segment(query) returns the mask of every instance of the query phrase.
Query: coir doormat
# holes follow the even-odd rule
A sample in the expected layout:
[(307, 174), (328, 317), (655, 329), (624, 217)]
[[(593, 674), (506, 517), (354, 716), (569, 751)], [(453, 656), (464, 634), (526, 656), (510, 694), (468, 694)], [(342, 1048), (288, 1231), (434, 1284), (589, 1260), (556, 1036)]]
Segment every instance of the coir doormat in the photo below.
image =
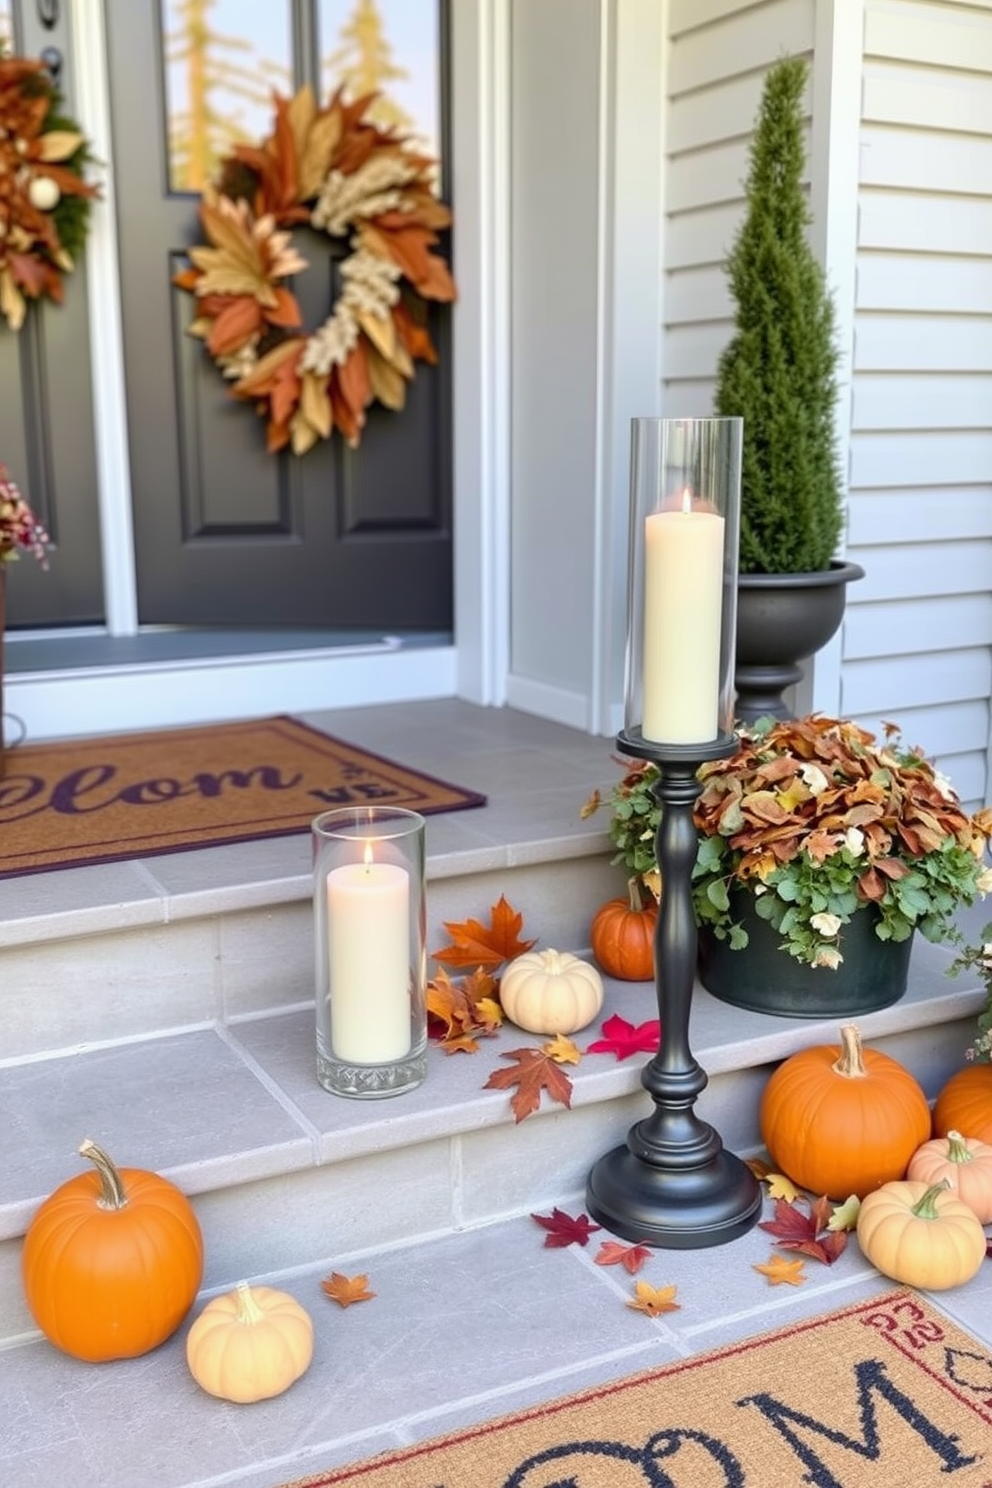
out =
[(911, 1292), (890, 1292), (870, 1301), (678, 1363), (321, 1475), (296, 1480), (292, 1488), (536, 1488), (833, 1488), (988, 1488), (992, 1483), (992, 1361), (989, 1350)]
[(486, 797), (411, 769), (320, 732), (289, 717), (277, 716), (255, 721), (145, 732), (22, 746), (6, 751), (0, 785), (0, 877), (227, 844), (306, 831), (316, 815), (336, 807), (373, 804), (398, 806), (428, 814), (483, 805)]

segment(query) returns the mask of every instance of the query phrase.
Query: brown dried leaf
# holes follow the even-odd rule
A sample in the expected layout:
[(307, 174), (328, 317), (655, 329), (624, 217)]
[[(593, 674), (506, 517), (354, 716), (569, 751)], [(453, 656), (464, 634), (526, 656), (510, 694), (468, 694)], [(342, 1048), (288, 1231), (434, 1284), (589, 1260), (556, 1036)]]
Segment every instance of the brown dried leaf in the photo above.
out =
[(539, 1108), (542, 1091), (546, 1091), (550, 1098), (570, 1109), (572, 1089), (571, 1080), (561, 1067), (542, 1050), (531, 1048), (522, 1048), (501, 1053), (501, 1057), (510, 1061), (514, 1067), (494, 1070), (483, 1088), (506, 1089), (518, 1088), (511, 1102), (517, 1124)]
[(321, 1289), (330, 1299), (338, 1303), (342, 1308), (374, 1298), (376, 1294), (368, 1289), (368, 1275), (362, 1274), (350, 1277), (335, 1271), (321, 1281)]

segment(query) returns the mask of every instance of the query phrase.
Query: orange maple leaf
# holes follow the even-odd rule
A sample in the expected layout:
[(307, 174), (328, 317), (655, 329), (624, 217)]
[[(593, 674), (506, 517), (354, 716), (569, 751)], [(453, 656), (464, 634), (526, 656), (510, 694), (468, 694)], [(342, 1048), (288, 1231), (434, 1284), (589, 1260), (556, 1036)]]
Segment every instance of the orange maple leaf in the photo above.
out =
[(680, 1305), (674, 1301), (677, 1291), (677, 1285), (656, 1288), (643, 1281), (637, 1281), (635, 1285), (635, 1294), (633, 1299), (627, 1302), (628, 1307), (653, 1317), (666, 1312), (680, 1310)]
[(629, 1274), (636, 1274), (653, 1253), (646, 1245), (627, 1245), (614, 1241), (604, 1241), (594, 1259), (595, 1264), (602, 1266), (622, 1265)]
[(434, 959), (449, 966), (466, 968), (475, 967), (494, 970), (532, 948), (536, 941), (519, 939), (524, 917), (513, 908), (502, 894), (497, 904), (490, 910), (491, 922), (488, 928), (475, 919), (469, 919), (464, 922), (444, 922), (444, 927), (453, 941), (452, 945), (433, 953)]
[(766, 1276), (770, 1285), (787, 1284), (797, 1286), (805, 1282), (807, 1278), (803, 1269), (805, 1263), (802, 1259), (788, 1261), (780, 1255), (772, 1255), (766, 1263), (753, 1264), (753, 1269)]
[(374, 1298), (376, 1294), (368, 1289), (368, 1277), (366, 1273), (350, 1277), (338, 1272), (333, 1272), (321, 1281), (321, 1289), (330, 1298), (339, 1304), (342, 1308)]
[(502, 1011), (495, 999), (495, 982), (492, 976), (480, 968), (459, 981), (453, 981), (443, 968), (426, 985), (426, 1003), (429, 1017), (441, 1026), (440, 1045), (447, 1054), (457, 1051), (476, 1052), (478, 1045), (474, 1036), (482, 1034), (489, 1036), (495, 1034), (502, 1021)]
[(566, 1072), (542, 1050), (531, 1048), (522, 1048), (502, 1053), (501, 1057), (512, 1062), (515, 1068), (493, 1070), (483, 1088), (508, 1089), (519, 1087), (511, 1102), (517, 1124), (540, 1107), (541, 1091), (546, 1091), (551, 1099), (570, 1109), (572, 1084)]

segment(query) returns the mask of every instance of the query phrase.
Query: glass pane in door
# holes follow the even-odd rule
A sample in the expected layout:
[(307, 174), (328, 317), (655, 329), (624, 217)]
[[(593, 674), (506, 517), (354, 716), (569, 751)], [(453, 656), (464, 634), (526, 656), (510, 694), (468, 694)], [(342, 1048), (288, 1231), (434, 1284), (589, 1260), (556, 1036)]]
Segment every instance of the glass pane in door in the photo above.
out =
[(372, 92), (380, 95), (370, 110), (370, 117), (383, 126), (396, 126), (418, 148), (437, 158), (440, 145), (440, 24), (438, 0), (319, 0), (318, 21), (322, 95), (326, 99), (341, 85), (352, 99)]
[(256, 142), (271, 130), (273, 89), (286, 96), (292, 92), (292, 0), (265, 0), (264, 4), (246, 5), (243, 0), (160, 0), (165, 69), (169, 185), (172, 192), (199, 192), (211, 178), (219, 160), (238, 142)]

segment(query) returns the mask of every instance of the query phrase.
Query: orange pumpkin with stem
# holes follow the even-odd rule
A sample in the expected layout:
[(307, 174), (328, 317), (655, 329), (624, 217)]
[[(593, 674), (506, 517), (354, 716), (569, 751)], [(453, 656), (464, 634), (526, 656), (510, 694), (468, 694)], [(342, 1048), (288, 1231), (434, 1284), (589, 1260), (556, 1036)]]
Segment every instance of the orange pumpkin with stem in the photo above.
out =
[(863, 1048), (858, 1027), (849, 1024), (841, 1029), (842, 1046), (815, 1046), (797, 1052), (781, 1064), (765, 1086), (759, 1114), (762, 1137), (775, 1165), (793, 1182), (815, 1194), (842, 1200), (854, 1194), (861, 1198), (884, 1183), (902, 1178), (912, 1155), (930, 1133), (930, 1110), (925, 1094), (911, 1073), (894, 1059), (880, 1051)]
[(933, 1136), (945, 1137), (952, 1129), (984, 1143), (992, 1144), (992, 1063), (973, 1063), (965, 1066), (950, 1077), (939, 1093), (933, 1110)]
[(646, 903), (638, 877), (632, 876), (628, 883), (628, 899), (618, 898), (606, 902), (596, 911), (591, 926), (591, 950), (601, 969), (609, 975), (618, 979), (632, 981), (648, 981), (654, 977), (654, 941), (658, 907), (654, 902)]
[(116, 1168), (104, 1150), (88, 1139), (78, 1149), (96, 1167), (65, 1182), (43, 1202), (27, 1229), (22, 1256), (22, 1277), (28, 1306), (39, 1328), (52, 1343), (70, 1355), (93, 1362), (136, 1357), (159, 1345), (179, 1327), (195, 1299), (203, 1274), (203, 1240), (198, 1221), (186, 1196), (166, 1178), (142, 1169)]
[(944, 1138), (934, 1138), (922, 1144), (910, 1161), (906, 1175), (907, 1180), (920, 1181), (930, 1185), (946, 1180), (950, 1191), (954, 1193), (973, 1210), (982, 1225), (992, 1224), (992, 1146), (973, 1138), (967, 1138), (952, 1129)]

